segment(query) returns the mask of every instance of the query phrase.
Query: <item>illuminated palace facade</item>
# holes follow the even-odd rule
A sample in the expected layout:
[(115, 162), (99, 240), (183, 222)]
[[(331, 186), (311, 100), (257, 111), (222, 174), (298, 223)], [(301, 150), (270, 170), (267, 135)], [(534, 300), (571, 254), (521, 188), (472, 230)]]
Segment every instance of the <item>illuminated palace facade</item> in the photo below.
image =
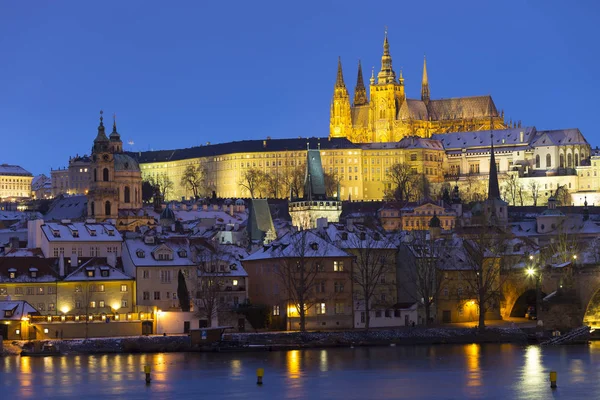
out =
[[(380, 72), (371, 75), (368, 98), (359, 62), (357, 81), (352, 102), (344, 82), (341, 61), (339, 61), (331, 105), (329, 136), (320, 138), (276, 139), (267, 138), (201, 146), (184, 149), (138, 152), (129, 154), (138, 161), (143, 179), (166, 175), (174, 183), (165, 200), (178, 200), (191, 197), (193, 193), (180, 183), (187, 166), (201, 166), (204, 172), (204, 187), (208, 193), (214, 190), (219, 197), (230, 198), (251, 196), (241, 183), (247, 170), (258, 169), (267, 174), (279, 173), (285, 175), (306, 163), (307, 148), (320, 149), (324, 173), (336, 174), (340, 181), (340, 199), (345, 200), (380, 200), (391, 185), (386, 175), (394, 163), (408, 163), (415, 173), (423, 173), (431, 183), (449, 182), (472, 183), (473, 178), (485, 180), (488, 174), (492, 131), (498, 170), (501, 178), (516, 174), (526, 192), (532, 180), (538, 183), (540, 205), (559, 186), (568, 187), (570, 193), (581, 192), (582, 196), (572, 196), (576, 204), (599, 190), (600, 157), (595, 160), (589, 144), (578, 129), (544, 131), (511, 123), (505, 124), (503, 112), (499, 113), (490, 96), (431, 100), (426, 64), (424, 66), (420, 100), (406, 98), (402, 74), (397, 78), (392, 66), (389, 43), (386, 33)], [(289, 197), (290, 188), (281, 186), (276, 197)]]

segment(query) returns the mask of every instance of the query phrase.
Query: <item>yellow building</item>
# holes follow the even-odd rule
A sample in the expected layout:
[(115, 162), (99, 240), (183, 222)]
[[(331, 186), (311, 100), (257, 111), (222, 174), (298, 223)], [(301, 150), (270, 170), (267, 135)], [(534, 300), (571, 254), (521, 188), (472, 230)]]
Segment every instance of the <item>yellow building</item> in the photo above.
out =
[(31, 185), (33, 178), (32, 174), (19, 166), (15, 165), (2, 164), (0, 167), (0, 199), (4, 199), (27, 198), (31, 197)]
[(498, 113), (491, 96), (478, 96), (435, 100), (431, 99), (426, 64), (424, 60), (421, 95), (421, 99), (408, 99), (405, 93), (404, 79), (401, 71), (398, 79), (393, 68), (389, 42), (386, 31), (380, 70), (376, 78), (373, 70), (369, 87), (370, 99), (368, 99), (359, 61), (358, 76), (352, 105), (343, 77), (341, 60), (338, 60), (338, 68), (330, 114), (330, 137), (345, 137), (356, 143), (383, 142), (398, 141), (407, 136), (429, 137), (433, 134), (462, 131), (475, 131), (505, 128), (503, 115)]

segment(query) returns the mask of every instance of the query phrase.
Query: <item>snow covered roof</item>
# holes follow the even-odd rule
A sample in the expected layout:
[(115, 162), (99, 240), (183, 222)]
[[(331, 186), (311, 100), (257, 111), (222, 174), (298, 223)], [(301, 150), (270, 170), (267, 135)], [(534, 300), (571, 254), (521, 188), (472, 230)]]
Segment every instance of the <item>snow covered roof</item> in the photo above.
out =
[(49, 211), (45, 214), (44, 219), (47, 221), (59, 221), (65, 219), (71, 219), (71, 220), (83, 218), (87, 213), (87, 195), (76, 195), (74, 196), (60, 196), (55, 199), (51, 205)]
[[(192, 260), (192, 253), (187, 238), (169, 238), (160, 243), (146, 243), (142, 237), (130, 238), (125, 240), (124, 251), (127, 251), (133, 263), (137, 267), (143, 267), (152, 266), (156, 267), (165, 266), (177, 267), (186, 266), (194, 266), (195, 264)], [(155, 256), (155, 250), (160, 250), (170, 256), (160, 259)], [(177, 250), (185, 250), (185, 256), (183, 253)]]
[(0, 175), (11, 176), (32, 176), (32, 174), (21, 167), (17, 165), (1, 164), (0, 167)]
[(79, 222), (66, 223), (68, 224), (58, 223), (45, 223), (41, 228), (49, 242), (122, 242), (122, 237), (115, 226), (107, 223), (93, 223), (91, 224)]
[(324, 239), (310, 230), (301, 231), (289, 233), (273, 242), (268, 245), (263, 246), (244, 260), (247, 261), (270, 259), (293, 258), (301, 257), (310, 258), (352, 257), (351, 255), (340, 248)]
[[(491, 144), (491, 139), (490, 130), (485, 131), (465, 132), (457, 132), (438, 134), (433, 134), (431, 138), (441, 141), (446, 150), (453, 150), (467, 148), (489, 148)], [(514, 128), (498, 130), (493, 130), (495, 151), (502, 151), (504, 146), (509, 146), (514, 148), (516, 146), (523, 147), (528, 147), (531, 140), (535, 137), (536, 131), (535, 127), (524, 127), (520, 128)], [(521, 132), (523, 135), (523, 139), (521, 142)]]
[(105, 263), (105, 259), (92, 259), (83, 264), (73, 272), (65, 277), (63, 281), (112, 281), (133, 280), (134, 278), (126, 274), (122, 271)]
[(360, 248), (381, 249), (396, 249), (399, 242), (398, 238), (391, 234), (379, 232), (359, 224), (354, 224), (350, 230), (346, 225), (330, 223), (323, 231), (330, 242), (334, 243), (339, 247), (343, 249), (356, 249)]
[(33, 306), (26, 301), (21, 300), (17, 301), (9, 300), (0, 300), (0, 320), (21, 320), (21, 318), (38, 312)]
[[(58, 275), (51, 265), (48, 259), (35, 256), (27, 256), (23, 257), (0, 257), (0, 282), (12, 282), (16, 283), (39, 282), (53, 282), (58, 280)], [(10, 272), (14, 272), (16, 277), (10, 278)], [(35, 272), (35, 276), (32, 276), (32, 272)], [(38, 271), (31, 271), (32, 268)]]

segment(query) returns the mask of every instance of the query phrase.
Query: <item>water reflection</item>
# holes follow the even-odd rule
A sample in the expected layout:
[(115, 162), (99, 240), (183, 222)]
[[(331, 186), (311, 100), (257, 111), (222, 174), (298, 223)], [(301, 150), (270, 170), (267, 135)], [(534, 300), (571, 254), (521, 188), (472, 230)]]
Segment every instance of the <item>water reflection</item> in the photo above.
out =
[(482, 385), (482, 376), (480, 368), (480, 345), (476, 344), (472, 344), (465, 347), (465, 353), (467, 364), (468, 371), (467, 386), (470, 387), (478, 387)]
[[(85, 396), (86, 400), (112, 398), (142, 399), (165, 398), (264, 398), (393, 399), (477, 399), (481, 398), (522, 399), (544, 399), (553, 397), (546, 378), (550, 369), (559, 372), (559, 393), (568, 399), (595, 398), (594, 393), (600, 393), (600, 346), (572, 346), (559, 348), (505, 345), (447, 345), (443, 346), (387, 347), (302, 350), (232, 354), (217, 353), (115, 354), (91, 356), (71, 356), (42, 358), (6, 357), (0, 360), (0, 399), (73, 399)], [(152, 366), (152, 385), (146, 386), (143, 380), (143, 366), (147, 364)], [(255, 384), (257, 368), (265, 368), (265, 385), (259, 387)]]

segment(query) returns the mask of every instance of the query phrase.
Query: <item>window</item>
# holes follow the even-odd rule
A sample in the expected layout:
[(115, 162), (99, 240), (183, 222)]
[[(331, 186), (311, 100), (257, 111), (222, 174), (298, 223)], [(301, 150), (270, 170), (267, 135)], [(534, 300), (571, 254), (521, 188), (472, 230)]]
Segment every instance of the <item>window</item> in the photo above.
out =
[[(31, 278), (36, 278), (37, 276), (37, 272), (35, 271), (30, 271), (30, 274)], [(588, 174), (589, 176), (589, 173)]]
[(150, 292), (146, 291), (144, 291), (143, 294), (143, 300), (150, 300)]
[(104, 277), (108, 277), (109, 275), (109, 270), (107, 269), (103, 269), (105, 270), (101, 270), (101, 276)]
[(38, 303), (38, 310), (40, 311), (44, 311), (45, 309), (45, 303)]
[(121, 308), (125, 308), (128, 307), (128, 301), (126, 300), (122, 300), (121, 303)]
[(540, 169), (540, 157), (541, 156), (537, 155), (535, 157), (535, 162), (536, 168)]
[(324, 268), (323, 264), (319, 263), (318, 264), (317, 262), (315, 267), (317, 272), (324, 272)]
[(89, 306), (91, 308), (96, 308), (96, 302), (94, 301), (90, 301)]
[(548, 154), (546, 156), (546, 168), (550, 168), (551, 166), (551, 156), (552, 155)]
[(88, 290), (89, 288), (89, 292), (95, 292), (96, 290), (96, 285), (94, 284), (90, 284)]
[(344, 262), (342, 261), (334, 261), (334, 272), (343, 272), (344, 270)]
[(77, 309), (81, 309), (82, 307), (81, 308), (81, 303), (80, 301), (76, 301), (75, 304), (75, 308)]
[(318, 315), (322, 315), (326, 314), (326, 303), (317, 303), (316, 306), (316, 312)]
[(345, 307), (344, 303), (335, 303), (335, 308), (334, 310), (335, 314), (343, 314), (344, 312)]
[(39, 295), (43, 295), (45, 292), (44, 287), (38, 287), (37, 294)]
[(9, 278), (11, 279), (15, 279), (16, 277), (16, 272), (12, 271), (10, 271), (9, 274)]
[(234, 279), (232, 282), (233, 286), (237, 286), (238, 284), (238, 280)]
[(150, 271), (148, 270), (143, 270), (142, 275), (143, 279), (149, 279), (150, 277)]
[(381, 318), (381, 311), (376, 311), (375, 313), (375, 317), (377, 318)]
[(154, 294), (154, 300), (160, 300), (161, 296), (160, 295), (160, 291), (155, 291)]
[(335, 282), (334, 285), (334, 292), (338, 293), (342, 293), (344, 290), (344, 283), (342, 282)]
[(127, 292), (128, 290), (128, 286), (126, 284), (122, 284), (120, 290), (121, 288), (121, 292)]
[(280, 306), (278, 305), (274, 305), (272, 309), (273, 315), (274, 316), (279, 316), (280, 314)]
[(461, 316), (463, 315), (463, 308), (461, 305), (458, 309), (458, 315)]
[(87, 270), (86, 275), (87, 273), (87, 277), (94, 277), (95, 275), (95, 270), (93, 269), (91, 270)]
[(170, 270), (161, 270), (160, 273), (161, 283), (170, 283), (171, 281), (171, 275), (172, 275)]
[(49, 303), (48, 306), (48, 311), (55, 311), (55, 304), (53, 303)]
[(448, 288), (444, 288), (443, 291), (444, 298), (445, 297), (447, 298), (449, 295), (449, 290)]
[(457, 292), (459, 298), (462, 297), (463, 293), (463, 289), (462, 287), (458, 287)]
[(35, 293), (34, 294), (35, 289), (32, 287), (27, 287), (26, 290), (27, 295), (34, 295)]
[(105, 290), (105, 286), (104, 284), (101, 284), (97, 285), (97, 291), (100, 292), (104, 292)]
[(324, 293), (326, 289), (326, 282), (324, 281), (317, 281), (316, 284), (316, 292), (319, 293)]
[(5, 287), (0, 287), (0, 295), (7, 295), (7, 288)]
[(474, 164), (469, 164), (469, 173), (472, 174), (479, 174), (480, 170), (480, 166), (479, 163), (472, 163)]
[(99, 308), (104, 308), (105, 306), (105, 302), (106, 301), (103, 300), (99, 301), (99, 305), (98, 303)]

